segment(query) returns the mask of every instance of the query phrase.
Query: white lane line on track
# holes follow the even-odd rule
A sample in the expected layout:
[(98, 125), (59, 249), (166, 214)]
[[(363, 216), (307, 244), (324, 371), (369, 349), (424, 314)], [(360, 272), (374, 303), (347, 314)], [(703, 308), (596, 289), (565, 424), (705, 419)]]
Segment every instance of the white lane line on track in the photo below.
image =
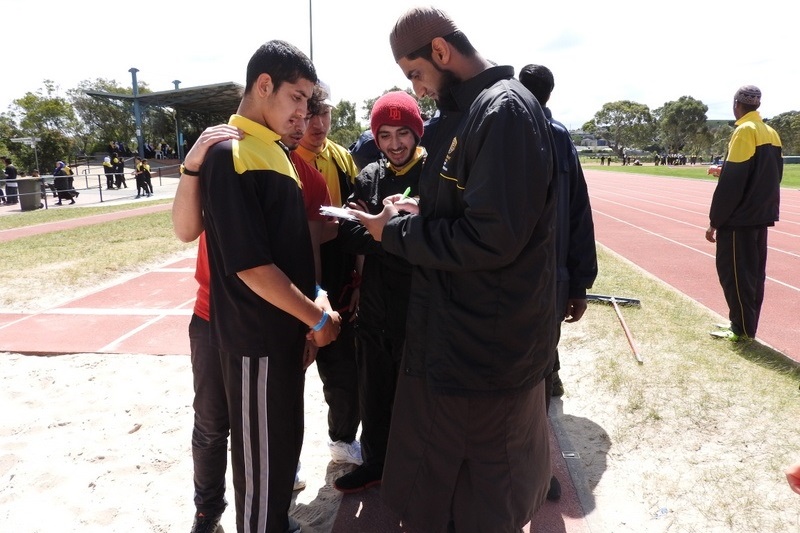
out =
[(187, 309), (139, 308), (120, 309), (102, 308), (54, 308), (38, 313), (40, 315), (98, 315), (121, 316), (159, 316), (163, 317), (170, 316), (192, 316), (193, 309)]
[[(599, 214), (616, 221), (662, 239), (669, 242), (688, 249), (715, 260), (715, 255), (701, 250), (670, 238), (663, 235), (646, 229), (599, 210), (592, 208), (593, 214)], [(790, 289), (800, 292), (800, 287), (794, 286), (771, 277), (767, 276), (766, 279)], [(782, 250), (775, 250), (780, 252)], [(598, 241), (603, 242), (598, 239)]]
[[(601, 200), (619, 206), (646, 214), (652, 217), (655, 216), (672, 222), (676, 222), (689, 227), (704, 231), (707, 226), (700, 226), (696, 224), (664, 215), (656, 214), (641, 208), (634, 207), (629, 204), (606, 199), (599, 199)], [(781, 253), (796, 258), (800, 258), (800, 254), (780, 248), (776, 248), (772, 246), (768, 245), (768, 249), (777, 253)], [(797, 238), (798, 234), (789, 233), (773, 228), (769, 231), (792, 237)], [(673, 209), (693, 213), (690, 211), (660, 203), (656, 205)], [(605, 214), (610, 217), (616, 220), (623, 221), (597, 210), (593, 206), (591, 211)], [(640, 227), (629, 223), (628, 224), (634, 227)], [(648, 202), (652, 204), (657, 202)]]
[[(174, 309), (170, 310), (161, 310), (162, 312), (158, 315), (144, 323), (138, 327), (119, 337), (105, 346), (99, 349), (100, 352), (110, 351), (115, 349), (121, 343), (136, 334), (144, 330), (153, 324), (168, 316), (183, 315), (187, 316), (192, 314), (192, 310), (188, 309)], [(180, 305), (183, 307), (194, 301), (194, 297)]]
[(129, 338), (165, 317), (167, 315), (161, 315), (155, 317), (136, 328), (130, 331), (126, 334), (121, 336), (105, 346), (100, 348), (100, 349), (96, 351), (103, 352), (114, 350), (120, 343)]

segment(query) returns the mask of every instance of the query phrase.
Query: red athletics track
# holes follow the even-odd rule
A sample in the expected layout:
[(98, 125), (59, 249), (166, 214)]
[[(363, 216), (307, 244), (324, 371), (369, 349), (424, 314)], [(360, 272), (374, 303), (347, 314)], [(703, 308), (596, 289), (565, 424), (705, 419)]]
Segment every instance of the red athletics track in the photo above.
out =
[[(716, 182), (690, 179), (669, 178), (584, 169), (591, 199), (597, 241), (727, 319), (728, 311), (715, 270), (715, 245), (706, 241), (704, 235), (708, 222), (708, 211)], [(767, 277), (764, 300), (757, 338), (795, 361), (800, 361), (800, 263), (800, 191), (783, 188), (781, 192), (780, 220), (769, 232), (768, 242)], [(713, 328), (713, 324), (696, 324), (698, 335), (705, 335)], [(648, 295), (631, 295), (646, 303)]]

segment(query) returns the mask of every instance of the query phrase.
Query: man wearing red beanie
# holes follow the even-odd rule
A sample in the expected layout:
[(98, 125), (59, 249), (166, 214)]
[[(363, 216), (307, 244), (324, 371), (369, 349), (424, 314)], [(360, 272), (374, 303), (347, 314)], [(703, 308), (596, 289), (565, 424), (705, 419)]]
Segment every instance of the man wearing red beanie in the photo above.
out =
[[(335, 480), (334, 487), (344, 493), (357, 492), (381, 483), (396, 384), (405, 336), (406, 317), (411, 279), (411, 266), (405, 259), (386, 253), (361, 224), (344, 220), (340, 228), (340, 238), (350, 252), (364, 255), (360, 301), (356, 322), (356, 354), (359, 370), (360, 419), (362, 424), (361, 445), (363, 464)], [(384, 198), (393, 195), (417, 196), (419, 179), (426, 152), (419, 144), (423, 131), (423, 123), (416, 100), (406, 92), (397, 91), (384, 94), (374, 104), (371, 114), (371, 131), (383, 157), (367, 165), (357, 177), (347, 205), (376, 215), (382, 211)]]

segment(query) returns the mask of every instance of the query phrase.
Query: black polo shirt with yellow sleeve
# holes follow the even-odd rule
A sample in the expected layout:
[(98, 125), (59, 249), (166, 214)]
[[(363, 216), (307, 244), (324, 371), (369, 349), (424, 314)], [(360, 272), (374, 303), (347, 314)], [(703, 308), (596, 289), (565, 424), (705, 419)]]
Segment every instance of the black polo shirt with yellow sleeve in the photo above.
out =
[(313, 299), (315, 283), (313, 255), (299, 178), (279, 135), (264, 126), (239, 115), (233, 115), (228, 123), (245, 131), (244, 139), (221, 142), (210, 149), (201, 170), (200, 182), (210, 270), (211, 343), (223, 351), (261, 357), (295, 351), (302, 347), (307, 327), (297, 319), (269, 303), (252, 291), (238, 276), (238, 272), (264, 265), (274, 264), (307, 296)]

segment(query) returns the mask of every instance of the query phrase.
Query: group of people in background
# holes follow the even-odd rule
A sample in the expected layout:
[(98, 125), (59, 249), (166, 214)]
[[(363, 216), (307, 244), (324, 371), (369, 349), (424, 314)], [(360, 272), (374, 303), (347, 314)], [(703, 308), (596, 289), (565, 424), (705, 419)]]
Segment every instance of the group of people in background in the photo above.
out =
[(156, 158), (160, 159), (175, 158), (175, 152), (171, 146), (163, 140), (155, 146), (149, 142), (146, 142), (144, 146), (144, 157), (151, 159)]
[(129, 156), (133, 155), (133, 154), (129, 147), (124, 143), (120, 141), (112, 141), (114, 140), (108, 142), (108, 153), (116, 153), (122, 156)]
[[(76, 204), (75, 200), (81, 193), (74, 188), (74, 173), (71, 167), (63, 161), (59, 160), (55, 165), (52, 172), (53, 179), (52, 183), (42, 183), (42, 198), (45, 194), (45, 187), (49, 187), (54, 197), (59, 200), (54, 205), (63, 205), (63, 200), (68, 200), (70, 204)], [(128, 188), (125, 173), (125, 160), (118, 152), (113, 152), (109, 155), (105, 156), (102, 164), (106, 181), (106, 190)], [(5, 164), (2, 181), (5, 191), (0, 186), (0, 204), (9, 205), (18, 203), (17, 177), (24, 177), (24, 173), (18, 174), (17, 170), (9, 157), (3, 158)], [(151, 169), (147, 159), (135, 157), (134, 174), (136, 181), (137, 193), (136, 198), (153, 196)], [(39, 177), (39, 172), (35, 171), (31, 177)]]
[(135, 169), (134, 173), (136, 182), (137, 192), (136, 199), (140, 198), (144, 196), (148, 197), (152, 196), (153, 192), (151, 177), (150, 166), (146, 158), (137, 158), (135, 160)]
[(124, 159), (118, 152), (115, 151), (110, 153), (110, 155), (104, 157), (103, 163), (103, 167), (106, 180), (106, 189), (109, 190), (127, 188)]

